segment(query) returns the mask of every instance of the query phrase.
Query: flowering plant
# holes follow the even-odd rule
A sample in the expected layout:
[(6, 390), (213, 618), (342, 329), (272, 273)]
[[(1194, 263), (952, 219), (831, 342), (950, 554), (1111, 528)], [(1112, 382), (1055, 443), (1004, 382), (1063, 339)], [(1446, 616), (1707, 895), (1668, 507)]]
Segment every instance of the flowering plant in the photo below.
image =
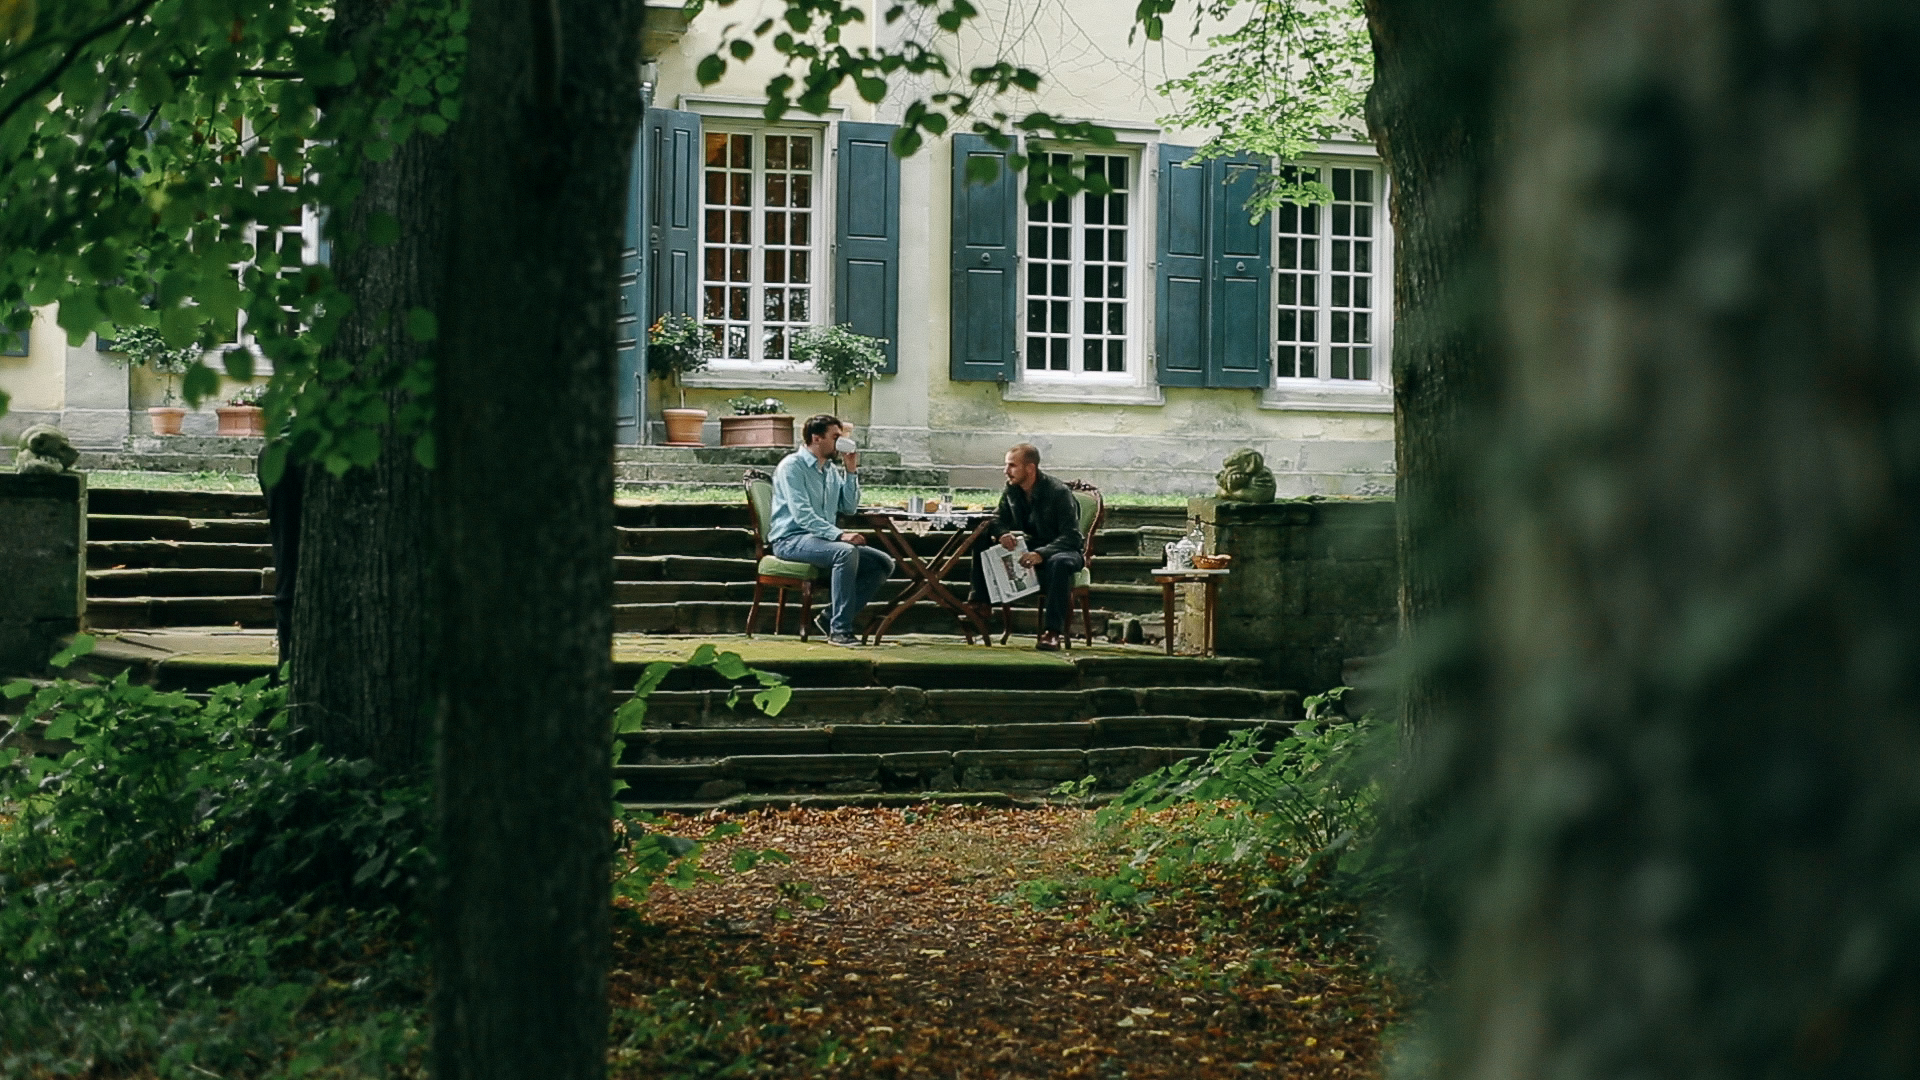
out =
[(685, 408), (685, 389), (681, 381), (682, 377), (705, 369), (718, 351), (712, 332), (691, 315), (669, 312), (657, 318), (648, 331), (648, 368), (653, 374), (674, 380), (680, 391), (680, 407)]
[(768, 415), (781, 414), (785, 409), (785, 403), (778, 398), (770, 397), (759, 400), (745, 393), (729, 400), (728, 404), (737, 416)]

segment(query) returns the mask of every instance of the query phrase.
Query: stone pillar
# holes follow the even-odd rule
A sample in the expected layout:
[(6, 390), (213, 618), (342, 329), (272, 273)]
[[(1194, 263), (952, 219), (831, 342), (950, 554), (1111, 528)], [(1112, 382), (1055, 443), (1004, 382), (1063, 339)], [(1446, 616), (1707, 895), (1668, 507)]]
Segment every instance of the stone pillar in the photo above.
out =
[(60, 639), (80, 631), (85, 601), (86, 483), (82, 473), (24, 475), (0, 473), (0, 675), (40, 674), (49, 658), (60, 649)]
[[(1340, 685), (1346, 658), (1376, 654), (1391, 645), (1397, 628), (1397, 561), (1394, 507), (1391, 498), (1318, 499), (1311, 498), (1260, 504), (1234, 503), (1205, 497), (1189, 500), (1189, 521), (1202, 525), (1210, 552), (1232, 555), (1231, 573), (1218, 587), (1217, 650), (1220, 654), (1264, 659), (1276, 684), (1312, 693)], [(1204, 593), (1194, 588), (1185, 598), (1195, 627), (1204, 616)]]

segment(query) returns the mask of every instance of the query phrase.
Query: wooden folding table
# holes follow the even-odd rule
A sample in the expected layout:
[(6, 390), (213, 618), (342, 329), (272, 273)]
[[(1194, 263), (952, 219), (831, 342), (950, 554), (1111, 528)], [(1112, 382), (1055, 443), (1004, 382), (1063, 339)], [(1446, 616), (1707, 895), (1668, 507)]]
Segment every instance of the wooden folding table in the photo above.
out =
[[(903, 511), (877, 508), (860, 510), (863, 518), (873, 526), (874, 534), (884, 548), (893, 555), (911, 582), (887, 613), (867, 635), (872, 644), (879, 644), (892, 624), (921, 598), (928, 598), (976, 626), (984, 639), (991, 645), (987, 624), (973, 608), (957, 599), (941, 579), (956, 562), (966, 557), (994, 519), (993, 513), (961, 511), (942, 515), (911, 515)], [(944, 534), (945, 540), (937, 553), (929, 559), (921, 559), (899, 525), (919, 535)]]

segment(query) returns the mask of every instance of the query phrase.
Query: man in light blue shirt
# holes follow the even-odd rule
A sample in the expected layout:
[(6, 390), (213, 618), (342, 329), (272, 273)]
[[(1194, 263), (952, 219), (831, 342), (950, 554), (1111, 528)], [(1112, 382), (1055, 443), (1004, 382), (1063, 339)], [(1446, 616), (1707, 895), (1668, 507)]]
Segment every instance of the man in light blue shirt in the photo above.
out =
[(830, 570), (831, 604), (827, 639), (834, 645), (857, 646), (861, 643), (852, 630), (855, 615), (864, 608), (891, 573), (895, 562), (890, 556), (867, 545), (863, 534), (839, 529), (836, 516), (855, 512), (859, 504), (858, 453), (849, 449), (841, 454), (845, 467), (830, 460), (849, 427), (835, 416), (823, 414), (807, 418), (802, 427), (803, 446), (783, 459), (774, 472), (769, 546), (777, 557)]

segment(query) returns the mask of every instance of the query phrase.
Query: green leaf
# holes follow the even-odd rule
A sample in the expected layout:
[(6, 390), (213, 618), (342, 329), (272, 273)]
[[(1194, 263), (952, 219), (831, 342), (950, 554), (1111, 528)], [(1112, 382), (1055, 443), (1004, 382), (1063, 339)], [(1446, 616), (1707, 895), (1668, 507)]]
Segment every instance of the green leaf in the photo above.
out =
[(726, 61), (718, 55), (711, 54), (701, 59), (696, 68), (696, 77), (702, 86), (711, 85), (719, 81), (724, 76), (727, 65)]
[(216, 395), (219, 389), (219, 374), (203, 362), (195, 364), (187, 370), (182, 381), (182, 394), (188, 402), (195, 404)]
[(741, 61), (745, 61), (751, 58), (756, 48), (751, 42), (744, 40), (735, 40), (729, 44), (729, 51), (734, 58)]
[(999, 163), (990, 156), (979, 155), (969, 158), (966, 168), (966, 179), (969, 184), (981, 184), (993, 182), (999, 176)]
[(438, 335), (437, 318), (432, 310), (417, 307), (410, 310), (408, 317), (408, 331), (413, 340), (424, 343), (436, 340)]
[(430, 470), (436, 468), (436, 450), (437, 444), (433, 432), (428, 432), (419, 436), (414, 445), (414, 459), (424, 468)]
[(791, 701), (793, 689), (790, 685), (782, 683), (765, 689), (755, 694), (752, 700), (755, 707), (768, 716), (778, 716)]
[(75, 635), (71, 642), (48, 661), (49, 665), (63, 670), (76, 659), (94, 651), (96, 640), (92, 635), (81, 633)]
[(686, 662), (688, 667), (704, 667), (713, 665), (718, 657), (718, 650), (713, 644), (707, 643), (699, 646)]
[(75, 733), (79, 718), (78, 714), (69, 711), (58, 714), (54, 720), (50, 722), (45, 732), (45, 738), (52, 740), (64, 740), (72, 738)]
[(728, 651), (720, 654), (714, 659), (714, 670), (723, 677), (730, 679), (741, 679), (747, 677), (749, 668), (737, 652)]
[(855, 82), (857, 91), (862, 99), (870, 103), (878, 103), (886, 97), (888, 86), (886, 80), (876, 77), (856, 77)]
[(4, 688), (0, 688), (0, 695), (8, 699), (15, 699), (32, 693), (33, 687), (31, 683), (23, 679), (7, 684)]
[(613, 728), (616, 735), (630, 734), (643, 730), (644, 719), (647, 709), (647, 702), (645, 698), (636, 696), (620, 706), (615, 712)]

